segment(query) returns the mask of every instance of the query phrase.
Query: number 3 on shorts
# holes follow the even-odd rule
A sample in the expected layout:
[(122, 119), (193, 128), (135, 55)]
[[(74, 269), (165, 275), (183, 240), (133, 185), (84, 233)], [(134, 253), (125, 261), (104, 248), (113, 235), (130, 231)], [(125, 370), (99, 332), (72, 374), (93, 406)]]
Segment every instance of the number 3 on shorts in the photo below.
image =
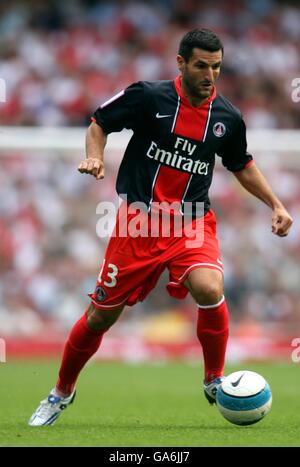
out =
[[(110, 287), (115, 287), (115, 286), (117, 283), (116, 277), (118, 273), (118, 268), (115, 264), (109, 263), (108, 266), (109, 269), (111, 269), (111, 271), (108, 270), (107, 272), (107, 276), (110, 280), (110, 282), (106, 281), (103, 282), (105, 286)], [(105, 259), (103, 262), (103, 264), (98, 277), (98, 282), (101, 283), (102, 279), (102, 272), (104, 268), (105, 263)]]

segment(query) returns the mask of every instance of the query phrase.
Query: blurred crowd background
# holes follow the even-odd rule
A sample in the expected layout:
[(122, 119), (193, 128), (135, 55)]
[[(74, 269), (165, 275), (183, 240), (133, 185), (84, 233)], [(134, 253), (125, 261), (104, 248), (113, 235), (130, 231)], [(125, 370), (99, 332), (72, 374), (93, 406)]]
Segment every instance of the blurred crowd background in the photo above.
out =
[(12, 0), (8, 2), (0, 1), (0, 76), (7, 81), (8, 101), (1, 108), (0, 123), (22, 125), (83, 125), (87, 123), (89, 116), (105, 99), (132, 82), (138, 80), (173, 79), (178, 73), (175, 59), (180, 39), (188, 29), (201, 26), (213, 29), (221, 36), (225, 47), (225, 54), (222, 75), (218, 88), (242, 110), (249, 127), (288, 128), (298, 128), (300, 121), (299, 111), (291, 102), (291, 82), (300, 68), (300, 14), (299, 1), (251, 0), (174, 0), (130, 1), (69, 0), (65, 3), (58, 0)]
[[(291, 81), (300, 74), (300, 4), (295, 1), (256, 0), (200, 1), (190, 0), (120, 1), (78, 0), (61, 1), (12, 0), (0, 3), (0, 76), (7, 83), (7, 102), (1, 103), (0, 124), (24, 126), (87, 126), (92, 113), (104, 100), (136, 80), (172, 79), (177, 75), (176, 56), (179, 41), (187, 30), (196, 26), (209, 27), (221, 35), (225, 46), (225, 57), (218, 89), (243, 112), (248, 128), (271, 129), (299, 129), (300, 119), (299, 105), (291, 100)], [(63, 329), (67, 332), (89, 303), (87, 292), (92, 292), (107, 240), (96, 236), (96, 206), (100, 200), (117, 200), (115, 193), (116, 164), (111, 162), (107, 153), (107, 175), (102, 183), (78, 173), (76, 169), (82, 155), (76, 154), (71, 158), (61, 153), (41, 153), (38, 157), (29, 153), (2, 151), (0, 169), (0, 336), (28, 336), (41, 334), (46, 329)], [(224, 168), (217, 167), (211, 193), (211, 200), (218, 219), (218, 232), (225, 268), (225, 290), (231, 313), (232, 334), (242, 336), (296, 336), (300, 310), (300, 222), (300, 166), (290, 167), (275, 152), (276, 163), (270, 165), (265, 173), (277, 193), (289, 208), (295, 220), (294, 228), (288, 238), (280, 239), (271, 234), (271, 211), (244, 191)], [(164, 288), (168, 278), (166, 273), (145, 302), (127, 310), (118, 325), (111, 330), (112, 335), (136, 333), (149, 340), (182, 341), (195, 338), (196, 307), (192, 300), (178, 301), (170, 298)], [(258, 163), (263, 154), (253, 154)]]

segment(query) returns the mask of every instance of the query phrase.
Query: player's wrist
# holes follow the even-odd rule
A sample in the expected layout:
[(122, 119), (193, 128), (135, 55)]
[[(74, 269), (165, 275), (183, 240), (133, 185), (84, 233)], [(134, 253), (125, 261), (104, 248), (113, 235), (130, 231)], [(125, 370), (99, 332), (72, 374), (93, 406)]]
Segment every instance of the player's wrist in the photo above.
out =
[(280, 210), (286, 210), (286, 209), (283, 204), (279, 201), (277, 201), (273, 203), (271, 207), (273, 211)]
[(86, 159), (92, 159), (101, 160), (99, 161), (103, 162), (103, 155), (99, 154), (86, 154)]

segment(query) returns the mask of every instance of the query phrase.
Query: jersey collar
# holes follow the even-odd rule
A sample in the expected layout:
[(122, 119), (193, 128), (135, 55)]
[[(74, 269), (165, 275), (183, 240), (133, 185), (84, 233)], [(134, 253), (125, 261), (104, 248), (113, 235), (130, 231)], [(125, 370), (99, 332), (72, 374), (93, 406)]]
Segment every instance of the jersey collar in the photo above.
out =
[(198, 106), (192, 106), (190, 102), (188, 100), (184, 95), (182, 91), (181, 84), (181, 77), (180, 75), (175, 78), (174, 83), (175, 89), (177, 93), (180, 97), (182, 101), (186, 103), (188, 105), (195, 108), (200, 108), (204, 105), (206, 105), (211, 102), (216, 98), (216, 88), (214, 85), (212, 95)]

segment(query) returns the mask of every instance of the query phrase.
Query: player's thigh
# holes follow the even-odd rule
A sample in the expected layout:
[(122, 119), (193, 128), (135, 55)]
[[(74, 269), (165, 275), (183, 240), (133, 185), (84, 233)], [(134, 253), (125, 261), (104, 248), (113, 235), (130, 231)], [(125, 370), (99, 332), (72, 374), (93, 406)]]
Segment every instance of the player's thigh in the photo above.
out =
[(215, 304), (222, 299), (224, 292), (224, 284), (223, 275), (221, 271), (217, 269), (200, 267), (192, 270), (188, 275), (184, 282), (185, 287), (187, 287), (189, 291), (197, 303), (205, 305)]

